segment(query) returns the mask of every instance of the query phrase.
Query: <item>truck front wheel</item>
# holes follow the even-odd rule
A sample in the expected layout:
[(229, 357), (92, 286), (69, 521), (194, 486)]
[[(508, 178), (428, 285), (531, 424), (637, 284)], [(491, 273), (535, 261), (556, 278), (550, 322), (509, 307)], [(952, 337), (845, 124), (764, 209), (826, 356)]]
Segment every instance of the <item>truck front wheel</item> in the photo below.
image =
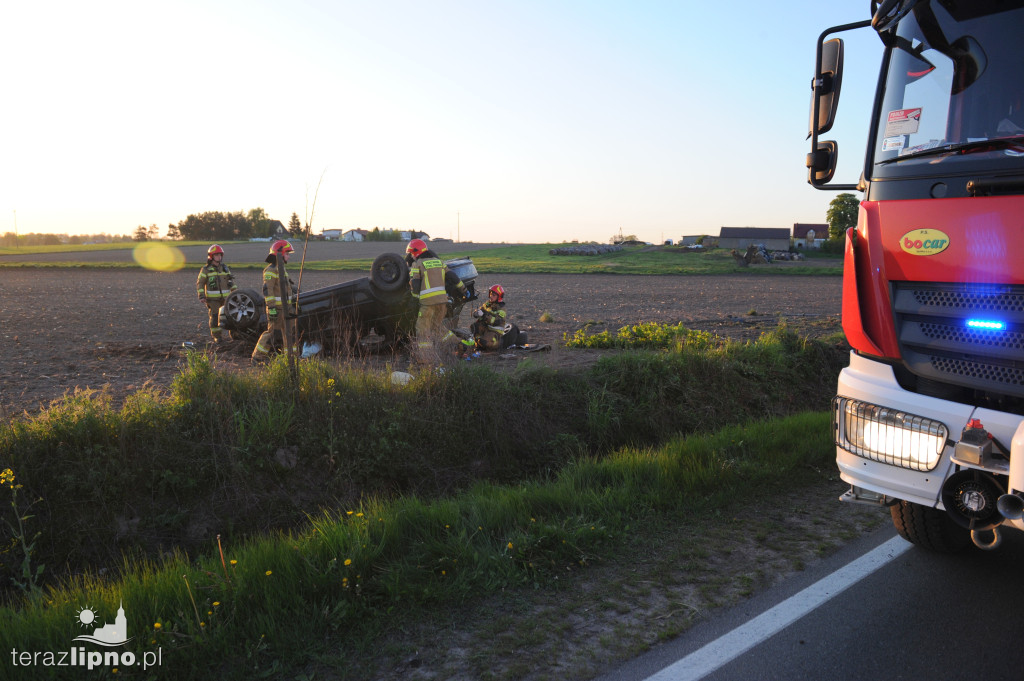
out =
[(965, 549), (972, 544), (969, 530), (956, 524), (944, 511), (903, 500), (890, 507), (893, 524), (898, 534), (907, 541), (927, 549), (942, 553), (955, 553)]

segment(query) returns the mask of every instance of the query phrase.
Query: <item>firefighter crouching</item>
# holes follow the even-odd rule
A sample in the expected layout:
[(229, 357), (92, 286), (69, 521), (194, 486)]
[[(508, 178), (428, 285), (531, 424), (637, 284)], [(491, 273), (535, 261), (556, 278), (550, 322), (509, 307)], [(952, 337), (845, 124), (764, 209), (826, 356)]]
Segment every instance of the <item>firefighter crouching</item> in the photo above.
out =
[(472, 314), (476, 319), (471, 326), (477, 349), (491, 351), (501, 349), (502, 338), (505, 332), (507, 317), (504, 299), (504, 288), (499, 285), (492, 285), (488, 292), (488, 301)]
[[(449, 273), (445, 265), (432, 250), (428, 249), (426, 243), (420, 239), (413, 239), (408, 244), (406, 252), (411, 258), (410, 269), (410, 287), (412, 295), (418, 300), (419, 310), (415, 328), (414, 360), (422, 364), (436, 364), (439, 359), (438, 345), (456, 337), (442, 325), (447, 311), (448, 297), (445, 284), (446, 277)], [(460, 278), (455, 286), (460, 296), (466, 296), (466, 289)]]
[(296, 305), (297, 288), (282, 266), (284, 278), (279, 275), (278, 258), (286, 265), (294, 249), (287, 240), (278, 240), (271, 245), (269, 254), (266, 259), (268, 265), (263, 272), (263, 293), (266, 305), (267, 328), (260, 336), (253, 351), (251, 361), (256, 364), (266, 361), (278, 335), (282, 336), (280, 346), (284, 349), (286, 341), (294, 357), (298, 357), (297, 310)]
[(201, 269), (196, 282), (196, 287), (199, 300), (207, 306), (209, 313), (209, 326), (211, 335), (216, 343), (222, 343), (222, 332), (219, 321), (220, 310), (229, 294), (236, 290), (232, 273), (227, 265), (223, 263), (224, 251), (221, 246), (214, 244), (209, 247), (207, 264)]

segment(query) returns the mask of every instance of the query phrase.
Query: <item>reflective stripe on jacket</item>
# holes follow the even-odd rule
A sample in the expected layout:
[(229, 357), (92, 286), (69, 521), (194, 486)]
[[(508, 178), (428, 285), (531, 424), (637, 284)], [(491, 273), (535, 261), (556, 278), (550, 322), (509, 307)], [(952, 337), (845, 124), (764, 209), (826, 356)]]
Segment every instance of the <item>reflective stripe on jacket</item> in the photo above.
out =
[[(276, 263), (272, 263), (265, 268), (263, 272), (263, 292), (266, 306), (266, 310), (268, 317), (276, 317), (279, 311), (284, 311), (284, 291), (281, 286), (281, 282), (278, 273)], [(293, 294), (296, 288), (294, 283), (288, 277), (287, 282)], [(292, 302), (292, 310), (294, 310), (294, 296)], [(285, 275), (287, 278), (287, 271)]]
[(223, 264), (219, 267), (210, 261), (206, 266), (201, 268), (196, 284), (198, 295), (211, 299), (217, 299), (226, 298), (232, 291), (236, 290), (232, 274), (228, 266)]
[(440, 259), (434, 258), (425, 258), (414, 261), (410, 274), (410, 286), (413, 296), (419, 298), (420, 304), (424, 305), (447, 304), (447, 297), (445, 283), (445, 277), (446, 267)]

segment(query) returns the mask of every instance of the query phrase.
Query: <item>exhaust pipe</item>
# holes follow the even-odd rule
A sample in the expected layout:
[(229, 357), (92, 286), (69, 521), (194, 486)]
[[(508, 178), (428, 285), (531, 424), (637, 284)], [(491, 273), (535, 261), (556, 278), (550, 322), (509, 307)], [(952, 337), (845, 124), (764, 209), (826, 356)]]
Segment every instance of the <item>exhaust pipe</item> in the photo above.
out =
[(1011, 520), (1018, 520), (1024, 517), (1024, 497), (1021, 492), (1016, 490), (1011, 493), (1001, 495), (997, 501), (997, 509), (1004, 518)]
[[(970, 534), (971, 539), (975, 546), (983, 550), (995, 550), (1001, 545), (1002, 539), (1002, 534), (999, 527), (997, 526), (986, 530), (972, 530)], [(984, 535), (991, 533), (991, 539), (986, 541)]]

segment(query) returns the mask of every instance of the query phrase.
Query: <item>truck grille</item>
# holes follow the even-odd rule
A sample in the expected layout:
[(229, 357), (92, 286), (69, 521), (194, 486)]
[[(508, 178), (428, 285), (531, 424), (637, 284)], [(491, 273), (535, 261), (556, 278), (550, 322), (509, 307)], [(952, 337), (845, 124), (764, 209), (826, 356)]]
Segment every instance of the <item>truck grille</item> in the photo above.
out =
[[(895, 282), (893, 286), (893, 305), (896, 328), (903, 359), (908, 369), (917, 376), (943, 383), (1009, 396), (1024, 397), (1024, 286), (991, 286), (935, 283)], [(1002, 322), (1005, 328), (993, 330), (969, 328), (967, 322), (972, 319)]]

